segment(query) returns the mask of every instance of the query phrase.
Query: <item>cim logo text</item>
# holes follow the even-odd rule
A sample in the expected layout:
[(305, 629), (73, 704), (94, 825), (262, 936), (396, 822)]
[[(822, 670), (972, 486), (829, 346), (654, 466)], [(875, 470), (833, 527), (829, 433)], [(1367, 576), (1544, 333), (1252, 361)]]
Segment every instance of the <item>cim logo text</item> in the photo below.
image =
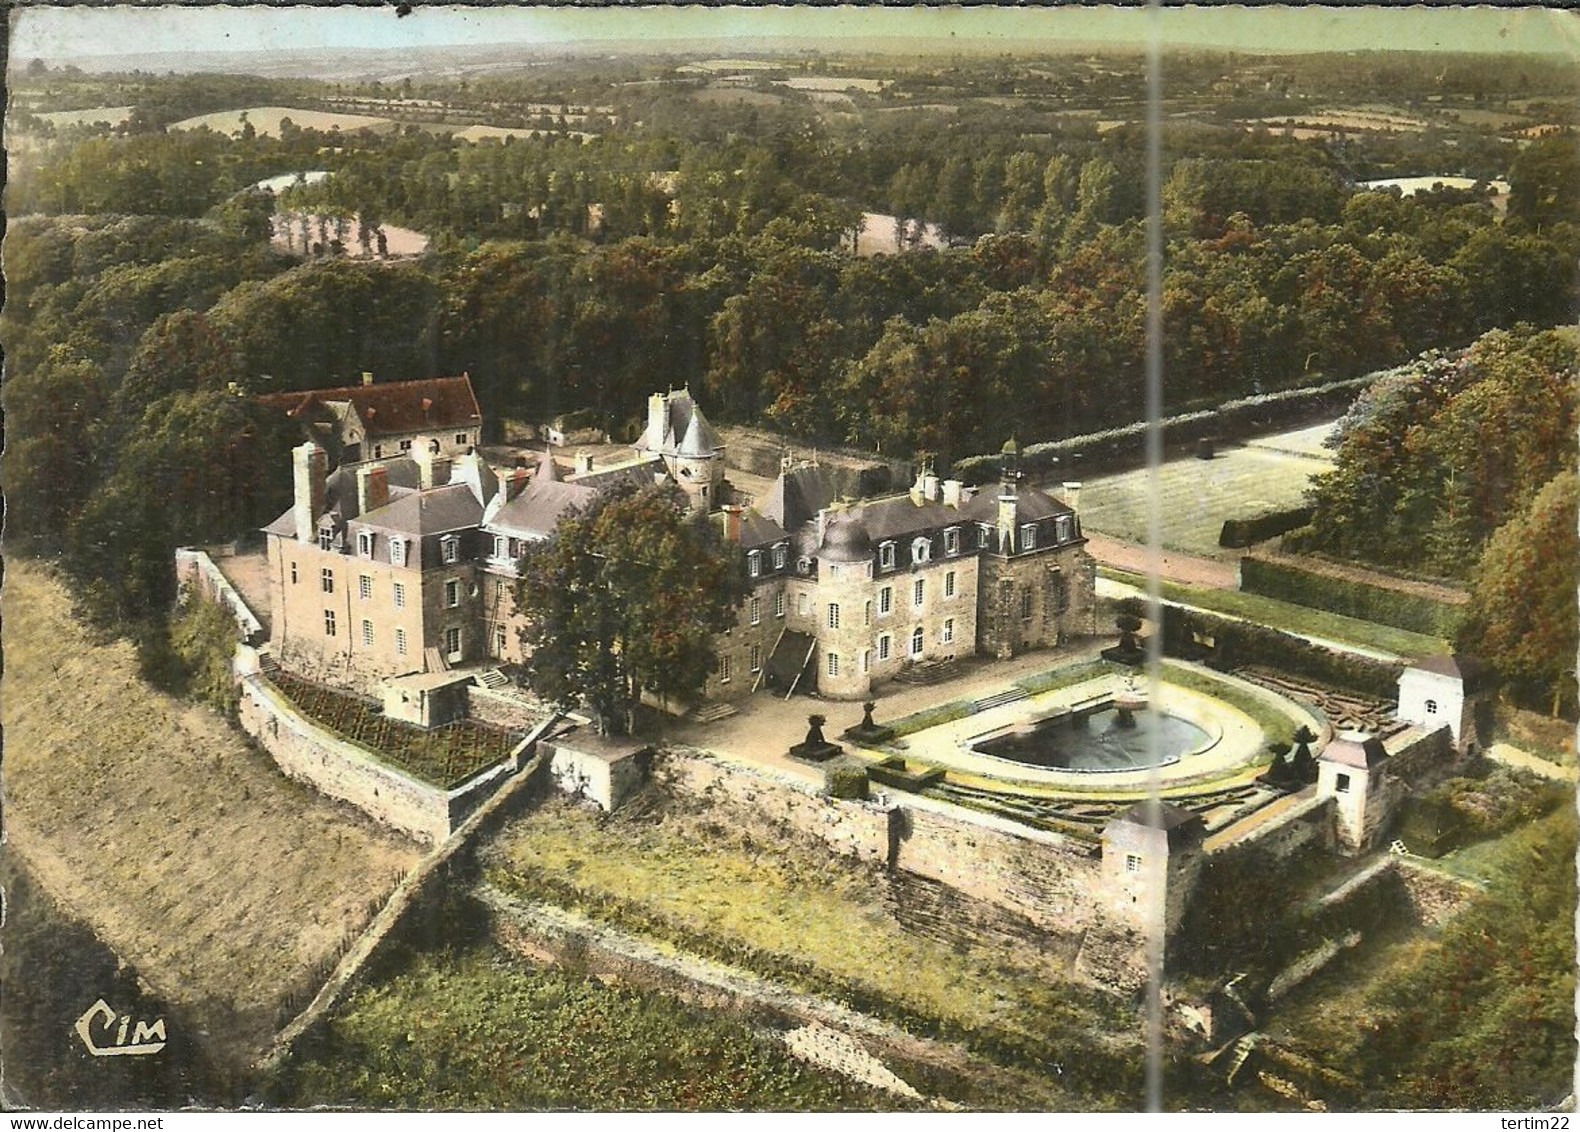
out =
[(167, 1036), (163, 1018), (154, 1019), (151, 1023), (138, 1019), (134, 1027), (132, 1015), (119, 1015), (101, 997), (75, 1023), (76, 1031), (91, 1055), (99, 1057), (127, 1055), (148, 1055), (157, 1053), (166, 1046)]

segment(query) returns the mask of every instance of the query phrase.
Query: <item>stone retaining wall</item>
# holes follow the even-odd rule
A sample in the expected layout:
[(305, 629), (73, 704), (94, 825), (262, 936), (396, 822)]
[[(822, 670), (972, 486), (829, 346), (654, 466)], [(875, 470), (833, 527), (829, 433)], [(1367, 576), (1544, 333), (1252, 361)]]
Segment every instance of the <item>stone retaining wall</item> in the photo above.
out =
[(268, 636), (262, 624), (235, 588), (205, 551), (194, 548), (177, 548), (174, 557), (178, 584), (189, 584), (230, 612), (240, 628), (243, 640), (249, 643), (260, 643)]

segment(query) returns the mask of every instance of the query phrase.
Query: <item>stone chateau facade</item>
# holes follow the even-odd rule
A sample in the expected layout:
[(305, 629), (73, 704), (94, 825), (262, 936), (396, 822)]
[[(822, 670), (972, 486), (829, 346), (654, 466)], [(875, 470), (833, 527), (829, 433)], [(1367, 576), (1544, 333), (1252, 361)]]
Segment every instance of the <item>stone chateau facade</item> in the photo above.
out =
[(567, 471), (546, 452), (535, 469), (494, 470), (474, 449), (456, 453), (438, 436), (418, 435), (406, 454), (329, 466), (328, 454), (314, 439), (294, 449), (294, 506), (265, 528), (274, 651), (285, 668), (370, 694), (388, 677), (522, 662), (513, 592), (518, 560), (530, 544), (552, 538), (558, 519), (617, 482), (674, 482), (735, 548), (750, 589), (734, 627), (718, 640), (718, 667), (704, 689), (704, 699), (733, 699), (767, 687), (785, 696), (798, 689), (834, 699), (860, 699), (907, 668), (977, 655), (1005, 658), (1095, 633), (1094, 563), (1085, 550), (1075, 505), (1078, 485), (1066, 485), (1064, 500), (1020, 483), (1009, 444), (1000, 484), (977, 492), (922, 468), (909, 492), (859, 501), (837, 499), (829, 478), (815, 463), (788, 464), (763, 498), (743, 506), (725, 481), (723, 444), (687, 390), (650, 397), (647, 426), (626, 459), (597, 469), (583, 456)]

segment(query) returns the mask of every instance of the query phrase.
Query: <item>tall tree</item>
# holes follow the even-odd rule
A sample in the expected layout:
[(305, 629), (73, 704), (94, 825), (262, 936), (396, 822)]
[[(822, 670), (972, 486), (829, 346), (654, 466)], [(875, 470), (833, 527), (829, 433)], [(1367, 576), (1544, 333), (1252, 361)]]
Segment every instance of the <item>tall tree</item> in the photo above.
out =
[(551, 541), (533, 546), (521, 561), (515, 601), (526, 617), (520, 636), (528, 656), (528, 682), (538, 695), (566, 707), (585, 706), (593, 711), (604, 733), (631, 733), (643, 692), (666, 699), (691, 695), (700, 690), (716, 662), (713, 637), (733, 625), (734, 611), (744, 594), (744, 575), (709, 523), (685, 514), (683, 496), (672, 485), (611, 489), (584, 511), (562, 518)]

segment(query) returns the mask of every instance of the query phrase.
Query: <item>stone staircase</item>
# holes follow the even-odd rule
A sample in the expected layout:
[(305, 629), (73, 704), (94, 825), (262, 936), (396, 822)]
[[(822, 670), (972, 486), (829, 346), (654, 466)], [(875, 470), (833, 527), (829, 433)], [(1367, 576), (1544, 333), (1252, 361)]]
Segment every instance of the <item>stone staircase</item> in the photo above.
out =
[(1027, 698), (1029, 694), (1024, 688), (1014, 686), (988, 697), (973, 702), (973, 713), (979, 713)]
[(704, 705), (692, 711), (689, 718), (694, 722), (705, 724), (711, 723), (737, 714), (737, 709), (729, 703), (716, 702)]
[(903, 666), (894, 678), (896, 683), (911, 685), (933, 685), (954, 677), (958, 668), (958, 660), (950, 660), (923, 661)]
[(502, 689), (510, 686), (511, 680), (500, 668), (493, 668), (478, 674), (475, 678), (476, 682), (483, 687), (494, 690)]

